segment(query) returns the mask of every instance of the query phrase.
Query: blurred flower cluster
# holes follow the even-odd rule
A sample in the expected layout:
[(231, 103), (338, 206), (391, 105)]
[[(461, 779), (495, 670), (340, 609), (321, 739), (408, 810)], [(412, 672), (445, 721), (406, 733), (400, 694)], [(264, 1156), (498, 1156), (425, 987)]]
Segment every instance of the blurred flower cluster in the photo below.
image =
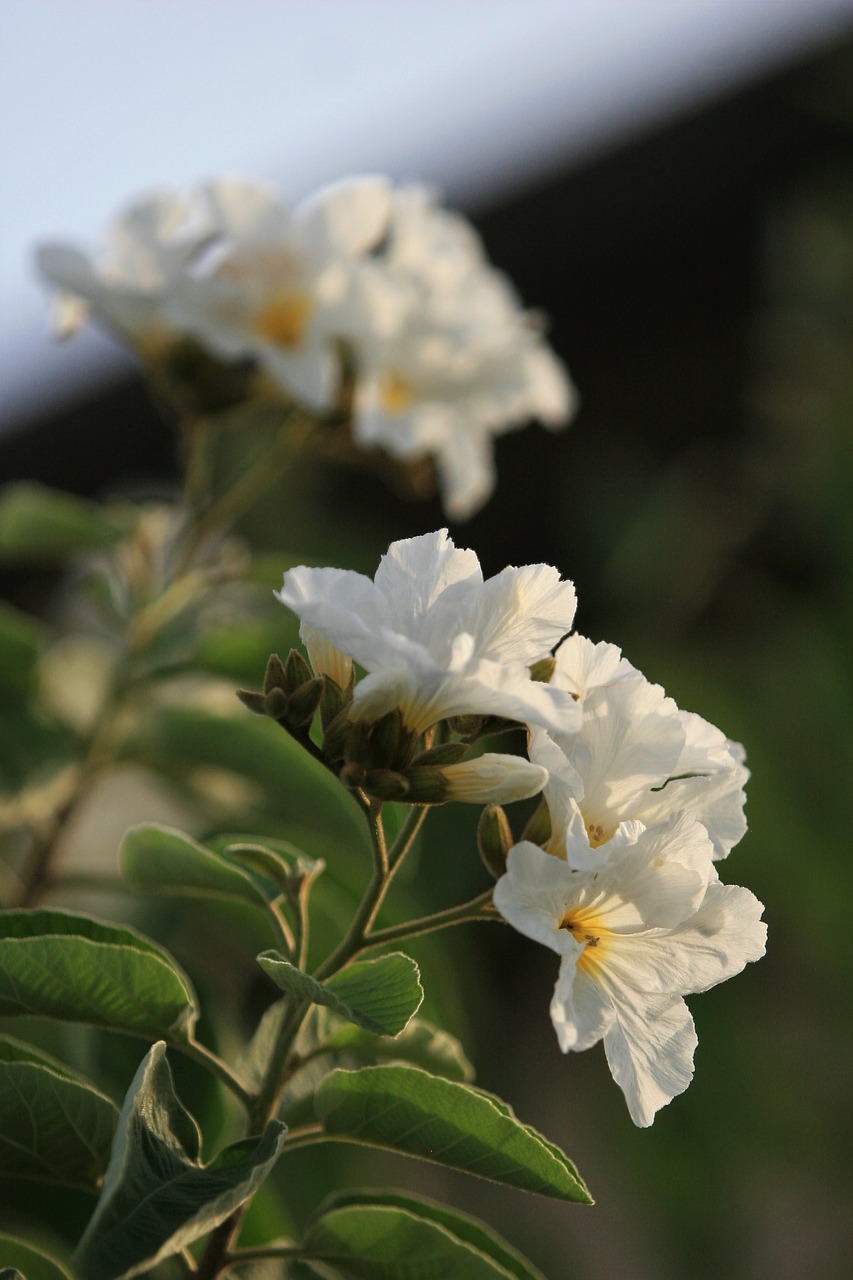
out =
[[(493, 903), (508, 922), (562, 957), (550, 1013), (563, 1051), (585, 1049), (603, 1038), (608, 1062), (638, 1126), (650, 1125), (657, 1110), (688, 1087), (697, 1035), (682, 996), (714, 986), (763, 954), (766, 934), (760, 902), (746, 889), (721, 884), (714, 864), (745, 834), (743, 749), (697, 715), (684, 712), (612, 647), (570, 634), (576, 606), (574, 589), (548, 564), (507, 569), (485, 582), (474, 552), (458, 550), (443, 531), (392, 544), (372, 581), (352, 571), (301, 566), (287, 572), (279, 599), (299, 616), (317, 690), (315, 703), (327, 698), (323, 751), (345, 782), (376, 798), (421, 804), (460, 799), (493, 804), (529, 797), (544, 789), (543, 800), (516, 842), (503, 812), (480, 825), (486, 862), (500, 872)], [(530, 758), (481, 750), (483, 740), (514, 726), (526, 729)], [(267, 689), (253, 708), (282, 720), (287, 706)], [(301, 690), (289, 690), (290, 701), (298, 708)], [(355, 681), (353, 659), (367, 673)]]
[(189, 340), (215, 361), (258, 368), (282, 394), (315, 416), (347, 423), (356, 447), (377, 448), (404, 462), (433, 459), (446, 511), (454, 519), (466, 519), (488, 499), (495, 485), (491, 438), (535, 418), (551, 429), (565, 425), (574, 410), (575, 394), (565, 368), (543, 337), (541, 319), (523, 310), (509, 280), (489, 264), (478, 235), (462, 216), (442, 208), (431, 193), (417, 186), (397, 187), (382, 177), (360, 177), (324, 188), (291, 211), (271, 188), (244, 181), (221, 179), (185, 193), (147, 196), (131, 207), (110, 228), (102, 256), (94, 259), (64, 244), (42, 244), (38, 254), (39, 269), (59, 290), (55, 319), (60, 333), (73, 333), (90, 314), (131, 343), (150, 366), (166, 365), (177, 347)]

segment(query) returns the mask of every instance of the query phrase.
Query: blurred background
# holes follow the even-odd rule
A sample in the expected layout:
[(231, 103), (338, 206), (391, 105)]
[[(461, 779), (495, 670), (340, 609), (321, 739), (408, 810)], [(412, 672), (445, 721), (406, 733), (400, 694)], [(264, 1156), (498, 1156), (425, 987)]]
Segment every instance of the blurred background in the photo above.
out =
[[(644, 1131), (635, 1130), (599, 1051), (563, 1058), (547, 1017), (555, 958), (505, 929), (471, 930), (423, 947), (425, 977), (457, 973), (456, 992), (434, 1007), (469, 1048), (479, 1079), (576, 1159), (599, 1202), (591, 1211), (524, 1196), (388, 1157), (372, 1163), (364, 1177), (442, 1196), (494, 1224), (553, 1280), (842, 1277), (849, 1224), (851, 1020), (843, 1012), (850, 957), (851, 570), (853, 565), (853, 8), (851, 3), (479, 2), (397, 4), (389, 0), (198, 3), (0, 2), (0, 165), (3, 170), (0, 479), (35, 478), (85, 494), (164, 492), (176, 477), (174, 437), (124, 353), (95, 331), (61, 348), (46, 338), (44, 298), (30, 271), (31, 243), (49, 234), (92, 242), (117, 204), (144, 187), (177, 185), (225, 171), (273, 179), (296, 198), (321, 181), (364, 169), (433, 182), (470, 215), (526, 303), (540, 308), (581, 392), (582, 410), (565, 434), (528, 430), (497, 441), (498, 494), (453, 537), (476, 550), (488, 575), (509, 563), (552, 562), (578, 585), (580, 631), (616, 643), (653, 681), (748, 747), (750, 832), (723, 868), (724, 879), (748, 885), (767, 905), (769, 956), (725, 987), (692, 999), (700, 1039), (695, 1083)], [(389, 541), (445, 524), (438, 502), (411, 503), (368, 472), (355, 477), (328, 464), (302, 469), (286, 496), (274, 494), (245, 526), (256, 545), (371, 571)], [(476, 815), (439, 813), (411, 888), (435, 908), (485, 886), (473, 842)], [(340, 1180), (363, 1175), (353, 1156), (331, 1147), (299, 1165), (294, 1217)], [(49, 579), (8, 571), (2, 590), (23, 608), (39, 603)]]

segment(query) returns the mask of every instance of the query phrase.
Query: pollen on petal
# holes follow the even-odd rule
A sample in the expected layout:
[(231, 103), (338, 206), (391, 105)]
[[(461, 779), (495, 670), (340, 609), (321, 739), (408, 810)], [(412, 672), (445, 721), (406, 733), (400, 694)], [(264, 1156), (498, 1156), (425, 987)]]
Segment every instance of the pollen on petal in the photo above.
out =
[(402, 414), (411, 407), (416, 399), (415, 391), (411, 383), (396, 370), (390, 369), (382, 376), (379, 390), (380, 400), (383, 411), (390, 415)]
[(304, 293), (293, 292), (278, 295), (266, 303), (257, 313), (253, 326), (256, 332), (276, 345), (289, 349), (294, 349), (300, 345), (311, 314), (312, 306), (310, 297)]

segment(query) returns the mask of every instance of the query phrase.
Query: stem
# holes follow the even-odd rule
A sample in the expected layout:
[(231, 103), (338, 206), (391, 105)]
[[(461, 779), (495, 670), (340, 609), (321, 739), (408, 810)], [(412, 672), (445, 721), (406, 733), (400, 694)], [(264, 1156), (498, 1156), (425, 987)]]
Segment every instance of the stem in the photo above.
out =
[(112, 757), (114, 745), (111, 741), (115, 718), (120, 709), (126, 690), (130, 654), (125, 647), (114, 668), (96, 720), (90, 731), (86, 751), (81, 764), (74, 794), (52, 814), (40, 832), (33, 831), (35, 851), (17, 906), (26, 907), (34, 906), (50, 883), (51, 864), (53, 860), (66, 824), (90, 793), (96, 777)]
[(314, 419), (295, 407), (287, 411), (283, 425), (271, 447), (267, 449), (246, 469), (233, 486), (212, 503), (205, 511), (199, 514), (190, 527), (180, 561), (180, 568), (184, 569), (207, 538), (222, 533), (234, 525), (281, 476), (285, 467), (297, 452), (302, 450), (316, 425)]
[(411, 848), (417, 835), (427, 816), (428, 812), (428, 806), (412, 807), (406, 818), (389, 852), (388, 859), (391, 874), (393, 874)]
[(224, 1085), (228, 1088), (247, 1110), (252, 1107), (253, 1097), (229, 1066), (206, 1046), (195, 1040), (185, 1041), (177, 1040), (170, 1043), (174, 1048), (194, 1060), (217, 1076)]
[(430, 914), (430, 915), (378, 930), (368, 932), (364, 939), (362, 950), (388, 944), (412, 937), (419, 936), (458, 924), (501, 918), (491, 908), (492, 890), (489, 889), (468, 902)]

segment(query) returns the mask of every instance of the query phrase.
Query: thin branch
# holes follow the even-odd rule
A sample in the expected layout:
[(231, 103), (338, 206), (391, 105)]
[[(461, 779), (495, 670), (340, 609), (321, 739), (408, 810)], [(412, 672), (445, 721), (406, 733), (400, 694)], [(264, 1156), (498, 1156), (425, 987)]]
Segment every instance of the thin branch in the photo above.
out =
[(413, 920), (394, 926), (368, 932), (365, 937), (362, 950), (388, 944), (460, 924), (479, 921), (498, 920), (502, 919), (491, 906), (492, 890), (490, 889), (468, 902)]

